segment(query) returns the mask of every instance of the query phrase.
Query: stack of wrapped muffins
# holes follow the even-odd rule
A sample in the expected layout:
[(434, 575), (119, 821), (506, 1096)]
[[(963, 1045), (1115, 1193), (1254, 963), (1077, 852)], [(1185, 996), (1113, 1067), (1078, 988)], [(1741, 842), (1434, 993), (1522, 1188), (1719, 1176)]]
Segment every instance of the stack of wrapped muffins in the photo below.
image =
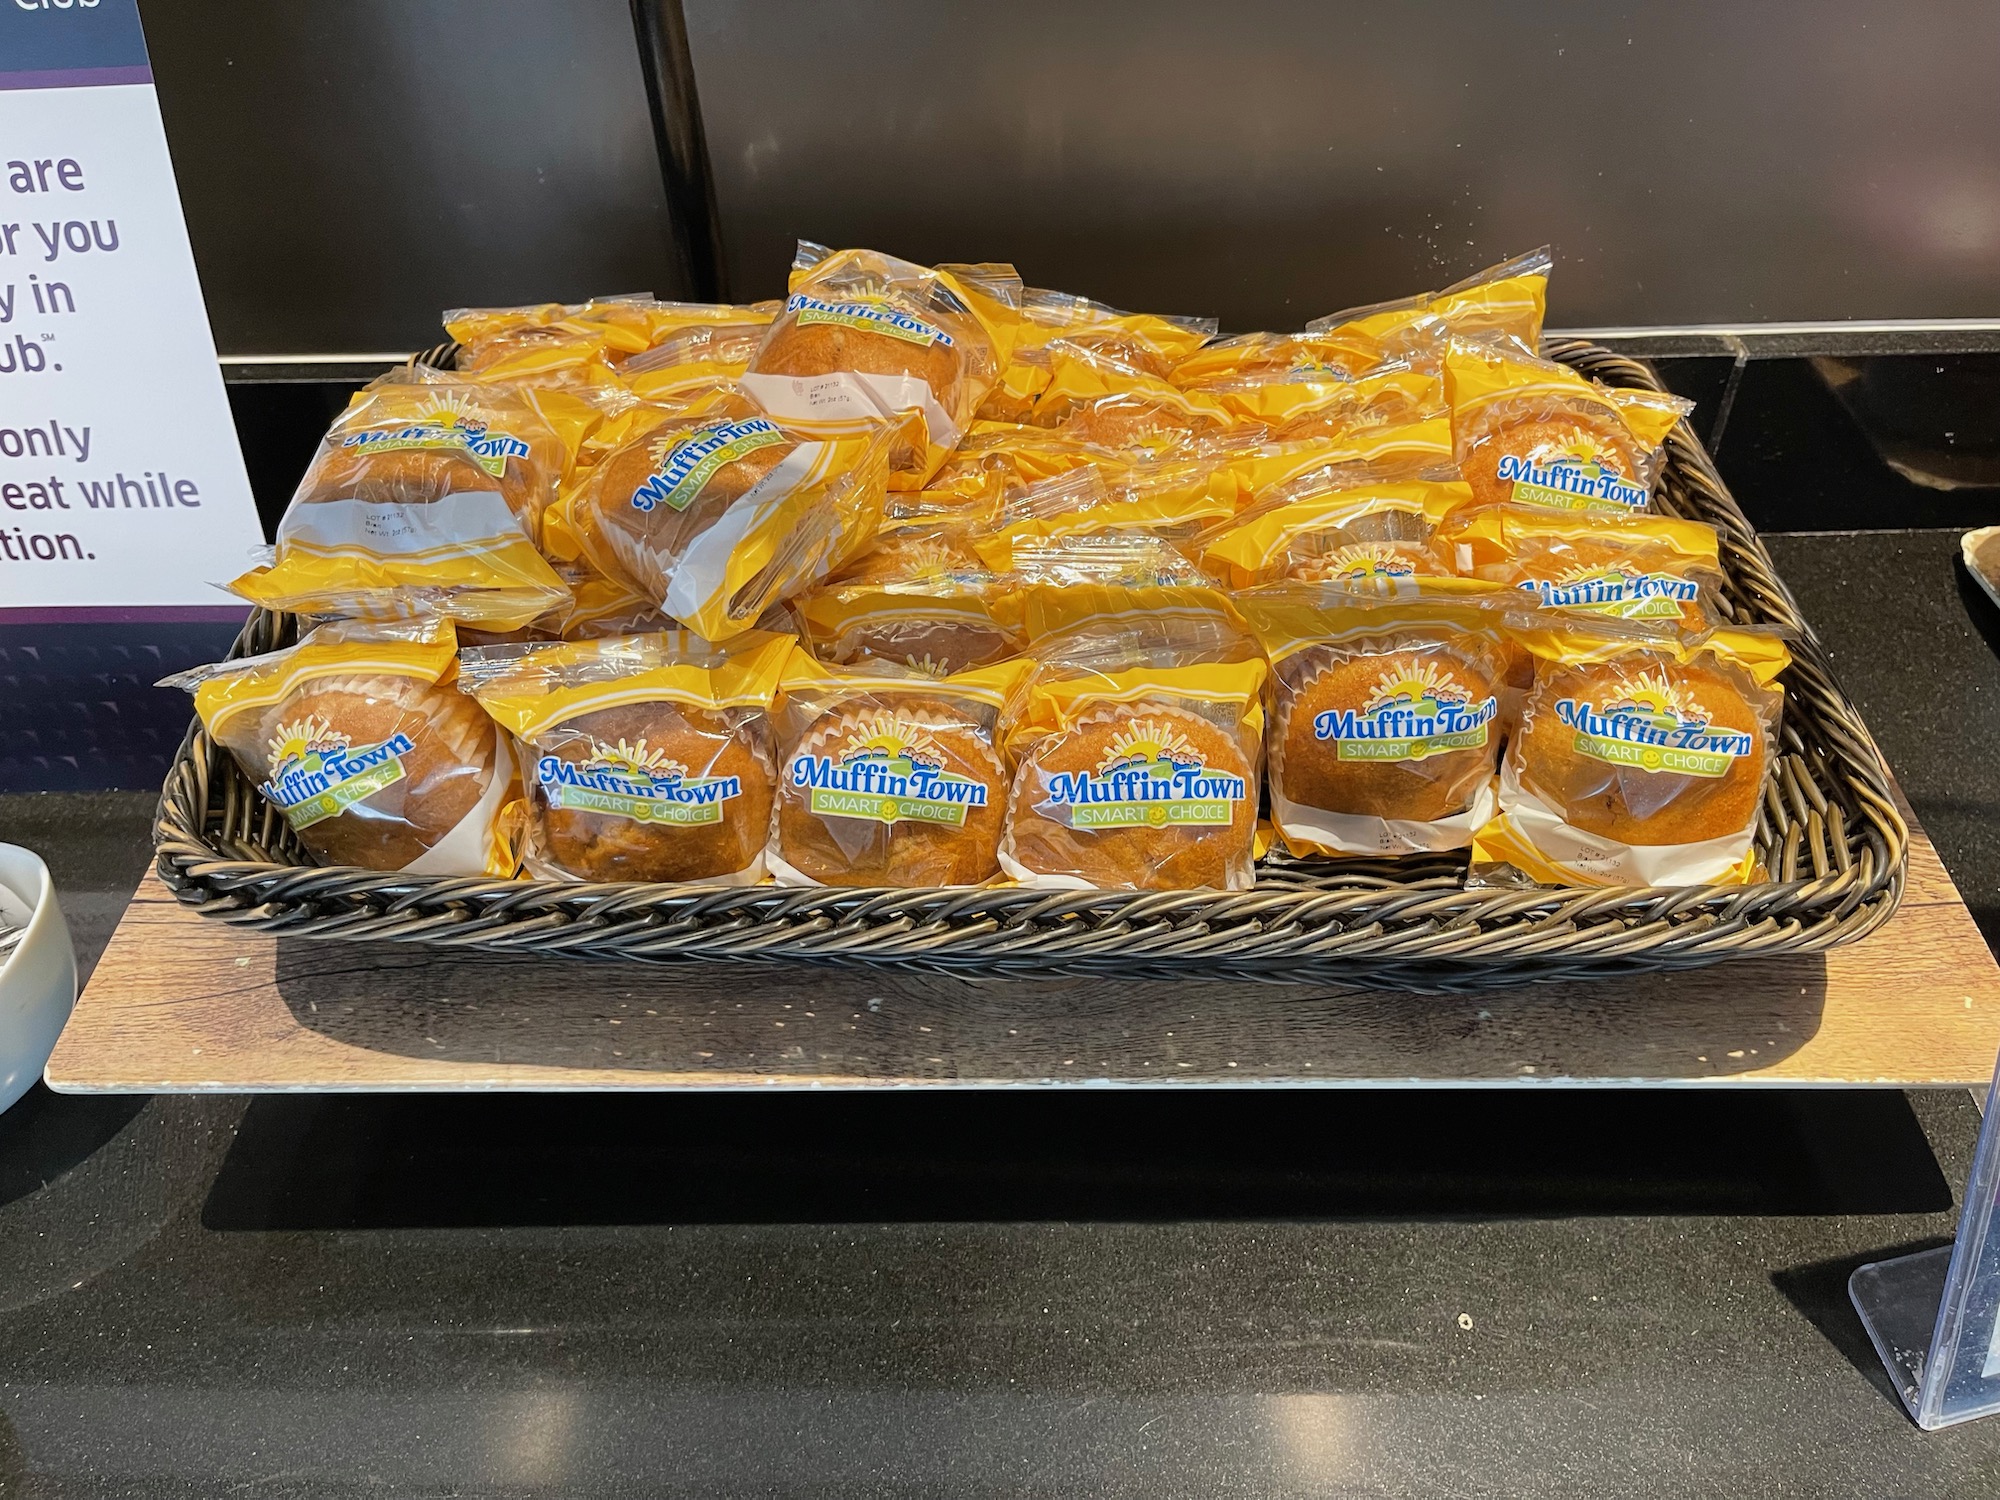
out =
[(1663, 443), (1689, 404), (1656, 391), (1607, 388), (1538, 355), (1550, 257), (1537, 252), (1439, 291), (1320, 318), (1298, 332), (1217, 338), (1213, 320), (1126, 312), (1026, 285), (1008, 264), (921, 266), (872, 252), (801, 244), (784, 302), (725, 307), (629, 298), (447, 313), (455, 368), (400, 368), (358, 393), (327, 434), (262, 562), (230, 587), (259, 606), (304, 616), (297, 646), (184, 674), (203, 722), (322, 862), (426, 874), (633, 882), (1244, 890), (1274, 843), (1295, 857), (1376, 859), (1466, 849), (1471, 881), (1613, 886), (1735, 883), (1759, 878), (1753, 832), (1781, 706), (1782, 640), (1728, 618), (1715, 530), (1654, 509)]

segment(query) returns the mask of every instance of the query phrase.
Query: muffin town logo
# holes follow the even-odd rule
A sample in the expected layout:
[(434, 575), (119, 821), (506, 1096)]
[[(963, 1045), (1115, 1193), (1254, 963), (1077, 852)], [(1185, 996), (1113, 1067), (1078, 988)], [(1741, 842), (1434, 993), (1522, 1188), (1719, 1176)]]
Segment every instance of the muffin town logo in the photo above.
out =
[(1167, 722), (1135, 718), (1114, 739), (1095, 771), (1048, 773), (1045, 800), (1052, 808), (1065, 810), (1071, 828), (1227, 826), (1249, 792), (1245, 777), (1209, 768), (1191, 742)]
[(587, 755), (579, 762), (545, 754), (536, 761), (536, 779), (551, 808), (626, 818), (642, 823), (676, 826), (714, 825), (722, 821), (726, 801), (743, 795), (738, 776), (690, 777), (686, 766), (663, 750), (650, 747), (644, 738), (607, 744), (591, 738)]
[(336, 731), (324, 717), (313, 715), (280, 726), (268, 744), (270, 774), (262, 789), (283, 811), (293, 829), (304, 829), (346, 811), (352, 805), (397, 782), (406, 775), (401, 759), (415, 748), (407, 735), (398, 733), (377, 744), (355, 748), (346, 734)]
[(1753, 737), (1749, 732), (1712, 728), (1708, 714), (1661, 671), (1646, 671), (1621, 687), (1614, 698), (1600, 706), (1566, 697), (1555, 704), (1557, 719), (1576, 730), (1573, 748), (1578, 754), (1616, 766), (1708, 778), (1723, 777), (1737, 758), (1752, 753)]
[(1537, 594), (1543, 605), (1568, 611), (1633, 619), (1680, 618), (1685, 607), (1699, 599), (1699, 585), (1692, 579), (1642, 571), (1622, 562), (1599, 566), (1579, 565), (1566, 570), (1558, 579), (1523, 580), (1519, 587)]
[(944, 771), (945, 757), (932, 735), (886, 710), (869, 717), (845, 735), (845, 747), (832, 754), (798, 753), (785, 772), (792, 786), (807, 790), (810, 811), (826, 816), (866, 819), (887, 824), (908, 821), (963, 827), (969, 809), (988, 806), (990, 788), (982, 781)]
[(1647, 503), (1647, 490), (1604, 464), (1604, 450), (1586, 441), (1577, 441), (1564, 448), (1542, 444), (1525, 456), (1503, 455), (1498, 462), (1496, 478), (1514, 485), (1510, 498), (1519, 503), (1566, 511), (1606, 511), (1620, 513), (1643, 510)]
[(955, 342), (944, 330), (884, 303), (871, 301), (828, 301), (803, 293), (794, 293), (787, 299), (786, 310), (799, 325), (823, 324), (844, 326), (873, 334), (884, 335), (922, 346), (939, 345), (950, 347)]
[(1398, 660), (1383, 672), (1361, 708), (1322, 711), (1313, 719), (1316, 739), (1336, 741), (1337, 760), (1363, 762), (1405, 762), (1486, 745), (1499, 706), (1494, 694), (1479, 700), (1447, 670), (1431, 662)]
[(525, 441), (490, 426), (463, 397), (447, 392), (431, 398), (421, 414), (403, 427), (354, 433), (342, 438), (342, 447), (372, 453), (421, 449), (462, 451), (493, 477), (502, 477), (509, 459), (526, 458), (531, 450)]
[(652, 473), (629, 497), (632, 508), (649, 513), (662, 503), (679, 512), (693, 502), (719, 469), (760, 449), (787, 441), (778, 427), (764, 418), (708, 424), (691, 434), (658, 440), (651, 449)]

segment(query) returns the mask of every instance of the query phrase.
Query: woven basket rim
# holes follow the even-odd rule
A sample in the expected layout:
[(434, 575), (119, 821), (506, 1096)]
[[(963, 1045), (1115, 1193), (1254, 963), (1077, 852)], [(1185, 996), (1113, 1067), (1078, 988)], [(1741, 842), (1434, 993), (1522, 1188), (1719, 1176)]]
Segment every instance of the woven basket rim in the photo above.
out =
[[(1419, 990), (1477, 989), (1529, 981), (1688, 968), (1740, 957), (1808, 953), (1858, 939), (1887, 920), (1901, 899), (1910, 842), (1880, 751), (1828, 668), (1823, 649), (1686, 421), (1667, 440), (1660, 506), (1716, 525), (1734, 613), (1786, 629), (1794, 638), (1784, 725), (1760, 815), (1759, 841), (1773, 880), (1731, 887), (1465, 889), (1462, 855), (1342, 862), (1267, 857), (1250, 892), (1046, 891), (1007, 886), (921, 889), (669, 886), (423, 876), (287, 862), (271, 852), (297, 849), (276, 809), (255, 793), (232, 759), (192, 722), (162, 792), (155, 821), (156, 864), (163, 881), (201, 914), (254, 930), (321, 939), (408, 942), (484, 952), (675, 962), (706, 960), (904, 968), (993, 977), (1067, 973), (1358, 983)], [(1582, 339), (1553, 339), (1545, 352), (1609, 384), (1661, 388), (1648, 367)], [(297, 622), (256, 611), (230, 655), (272, 649)], [(421, 357), (446, 366), (450, 345)]]

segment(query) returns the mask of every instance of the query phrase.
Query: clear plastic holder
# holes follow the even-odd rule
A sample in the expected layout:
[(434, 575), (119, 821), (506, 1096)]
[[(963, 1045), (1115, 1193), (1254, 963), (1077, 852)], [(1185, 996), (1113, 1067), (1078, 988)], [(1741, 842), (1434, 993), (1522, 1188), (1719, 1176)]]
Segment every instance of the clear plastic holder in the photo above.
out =
[(1849, 1295), (1904, 1404), (1920, 1429), (1934, 1430), (2000, 1412), (2000, 1238), (1992, 1234), (1996, 1209), (2000, 1209), (2000, 1071), (1995, 1071), (1954, 1245), (1861, 1266), (1849, 1278)]

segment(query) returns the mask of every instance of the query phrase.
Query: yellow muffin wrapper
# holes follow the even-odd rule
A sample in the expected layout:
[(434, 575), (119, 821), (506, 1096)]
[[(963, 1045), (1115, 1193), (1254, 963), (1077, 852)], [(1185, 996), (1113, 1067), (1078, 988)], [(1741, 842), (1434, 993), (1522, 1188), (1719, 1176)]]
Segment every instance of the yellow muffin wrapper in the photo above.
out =
[(1204, 534), (1196, 543), (1204, 567), (1227, 576), (1238, 587), (1249, 587), (1265, 579), (1296, 542), (1307, 536), (1339, 531), (1364, 517), (1395, 511), (1420, 519), (1426, 528), (1437, 529), (1453, 511), (1470, 502), (1471, 489), (1461, 481), (1409, 481), (1354, 485), (1269, 501), (1246, 509), (1230, 521)]
[(730, 708), (770, 708), (797, 643), (789, 636), (753, 630), (720, 647), (684, 633), (666, 632), (608, 639), (471, 649), (464, 653), (460, 683), (507, 732), (522, 740), (586, 713), (639, 703), (668, 702), (714, 711)]
[[(222, 742), (242, 713), (269, 710), (317, 682), (370, 677), (397, 678), (447, 688), (458, 672), (456, 638), (448, 621), (428, 621), (385, 626), (344, 620), (319, 627), (294, 646), (264, 655), (219, 663), (168, 679), (166, 684), (191, 688), (196, 712), (212, 739)], [(510, 876), (516, 865), (499, 829), (500, 812), (515, 786), (503, 763), (495, 765), (480, 798), (453, 828), (404, 869), (411, 873)], [(401, 758), (392, 745), (357, 747), (348, 745), (335, 757), (316, 750), (319, 769), (339, 775), (352, 760), (354, 769), (324, 795), (332, 798), (320, 816), (332, 816), (368, 799), (369, 791), (356, 796), (356, 789), (392, 785), (402, 777)], [(296, 808), (281, 802), (260, 782), (258, 788), (296, 822)]]
[[(739, 435), (744, 441), (775, 435), (797, 444), (782, 463), (747, 493), (738, 497), (676, 557), (652, 558), (665, 583), (652, 598), (664, 613), (710, 640), (723, 641), (752, 627), (763, 612), (839, 569), (867, 548), (880, 523), (889, 451), (888, 436), (878, 428), (862, 438), (816, 441), (765, 417), (725, 418), (674, 432), (671, 444), (654, 456), (651, 477), (623, 499), (599, 494), (609, 482), (609, 458), (595, 466), (586, 480), (567, 491), (548, 515), (544, 530), (550, 553), (563, 560), (581, 559), (606, 576), (623, 580), (627, 573), (588, 500), (593, 496), (642, 508), (675, 503), (678, 488), (700, 469), (687, 467), (686, 456)], [(651, 428), (639, 427), (620, 449), (652, 443)], [(752, 598), (743, 592), (762, 577)]]
[[(613, 639), (472, 649), (464, 653), (460, 684), (509, 735), (523, 784), (561, 786), (571, 809), (627, 819), (670, 835), (678, 825), (707, 826), (732, 794), (697, 769), (691, 780), (664, 764), (642, 736), (636, 744), (600, 747), (603, 759), (572, 773), (575, 782), (550, 780), (538, 739), (573, 721), (606, 709), (664, 703), (716, 713), (739, 709), (753, 719), (767, 716), (796, 643), (788, 636), (753, 631), (722, 648), (680, 632), (664, 632)], [(502, 819), (518, 858), (539, 878), (578, 879), (545, 851), (537, 809), (525, 799)], [(703, 877), (692, 884), (751, 885), (765, 876), (760, 842), (745, 868)], [(753, 748), (769, 775), (775, 771), (769, 754), (753, 739)]]
[[(1522, 779), (1518, 751), (1511, 745), (1503, 761), (1498, 814), (1474, 837), (1473, 883), (1492, 883), (1494, 866), (1509, 866), (1536, 883), (1556, 885), (1672, 885), (1744, 883), (1755, 877), (1755, 807), (1743, 827), (1707, 840), (1683, 844), (1633, 845), (1576, 827)], [(1511, 632), (1538, 660), (1560, 665), (1585, 665), (1613, 661), (1638, 653), (1686, 664), (1708, 655), (1741, 668), (1764, 695), (1752, 700), (1765, 736), (1766, 775), (1774, 755), (1783, 688), (1776, 678), (1790, 663), (1790, 653), (1777, 634), (1753, 629), (1721, 629), (1691, 638), (1670, 631), (1646, 634), (1596, 616), (1560, 616), (1542, 611), (1553, 623)], [(1620, 767), (1633, 775), (1680, 774), (1669, 761), (1682, 751), (1619, 739)], [(1578, 727), (1578, 743), (1605, 738), (1588, 727)], [(1662, 677), (1657, 689), (1664, 694), (1670, 685)]]
[[(495, 630), (519, 629), (568, 599), (567, 589), (536, 548), (536, 522), (515, 512), (497, 486), (512, 464), (523, 467), (529, 503), (538, 513), (552, 501), (571, 449), (543, 414), (545, 407), (583, 420), (571, 404), (546, 393), (487, 386), (411, 371), (388, 377), (357, 394), (329, 431), (279, 526), (271, 560), (228, 585), (240, 596), (271, 610), (382, 619), (436, 614)], [(494, 488), (469, 488), (408, 505), (341, 496), (339, 489), (362, 487), (366, 472), (336, 483), (322, 478), (330, 467), (413, 451), (453, 454), (492, 477)]]

